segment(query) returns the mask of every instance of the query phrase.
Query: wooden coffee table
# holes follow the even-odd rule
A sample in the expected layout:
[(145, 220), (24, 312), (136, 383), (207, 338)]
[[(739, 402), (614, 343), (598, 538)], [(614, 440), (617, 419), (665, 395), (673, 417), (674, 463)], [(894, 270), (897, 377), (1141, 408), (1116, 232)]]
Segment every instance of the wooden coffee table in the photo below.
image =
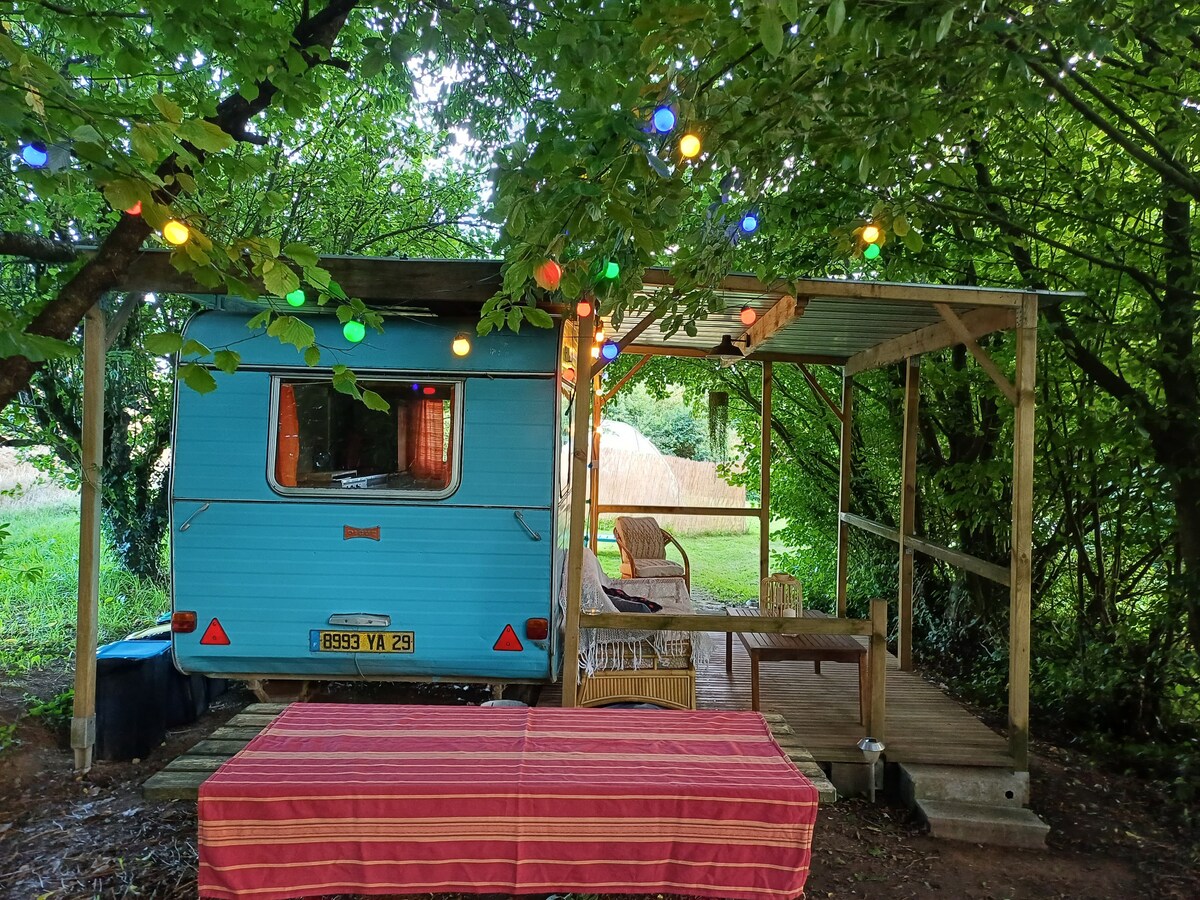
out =
[[(865, 724), (870, 706), (870, 684), (867, 661), (867, 648), (850, 635), (780, 634), (749, 632), (738, 632), (738, 637), (749, 655), (751, 664), (751, 702), (753, 710), (759, 711), (759, 667), (761, 661), (813, 661), (815, 673), (820, 674), (820, 662), (856, 662), (859, 666), (860, 722)], [(730, 616), (755, 617), (759, 615), (758, 610), (752, 607), (727, 607), (726, 611)], [(732, 675), (733, 632), (726, 632), (726, 673)], [(801, 614), (806, 618), (827, 618), (826, 613), (806, 608)]]

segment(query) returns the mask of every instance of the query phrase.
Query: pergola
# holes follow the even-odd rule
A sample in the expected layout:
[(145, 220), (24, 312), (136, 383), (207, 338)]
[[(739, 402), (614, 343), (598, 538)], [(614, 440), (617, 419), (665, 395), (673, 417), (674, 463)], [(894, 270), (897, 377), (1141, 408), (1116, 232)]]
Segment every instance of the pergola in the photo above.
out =
[[(899, 657), (901, 668), (912, 668), (913, 552), (923, 553), (1010, 587), (1009, 740), (1016, 768), (1027, 769), (1030, 653), (1031, 549), (1037, 303), (1063, 296), (1039, 292), (816, 279), (767, 286), (751, 276), (730, 275), (715, 286), (727, 305), (698, 324), (694, 337), (679, 332), (669, 338), (653, 327), (667, 307), (651, 296), (651, 312), (627, 319), (616, 338), (623, 353), (642, 356), (638, 368), (654, 355), (704, 357), (727, 334), (746, 359), (762, 363), (762, 502), (744, 513), (760, 518), (760, 574), (768, 569), (773, 365), (793, 363), (841, 422), (841, 438), (836, 619), (739, 619), (735, 630), (725, 616), (655, 617), (654, 627), (703, 631), (824, 632), (870, 636), (875, 651), (884, 649), (886, 619), (883, 601), (875, 601), (871, 620), (845, 619), (849, 529), (851, 525), (893, 540), (900, 546)], [(1012, 554), (1007, 567), (940, 546), (913, 533), (916, 492), (916, 451), (920, 355), (964, 343), (1015, 409), (1013, 461)], [(94, 741), (101, 460), (105, 338), (109, 326), (98, 305), (89, 312), (85, 329), (80, 564), (74, 715), (71, 732), (77, 768), (90, 768)], [(322, 257), (321, 264), (348, 294), (391, 313), (407, 315), (476, 314), (502, 283), (500, 262), (346, 257)], [(906, 367), (900, 528), (894, 529), (850, 514), (850, 452), (854, 374), (903, 361)], [(592, 533), (600, 513), (624, 511), (730, 515), (731, 509), (606, 506), (598, 501), (598, 470), (588, 471), (589, 452), (597, 448), (600, 410), (627, 379), (628, 374), (594, 405), (592, 390), (576, 391), (565, 659), (577, 658), (580, 622), (580, 574), (590, 486)], [(146, 251), (114, 287), (114, 291), (187, 293), (210, 307), (255, 312), (270, 302), (228, 296), (173, 268), (166, 251)], [(1016, 372), (1011, 382), (977, 342), (985, 335), (1010, 329), (1016, 332)], [(869, 726), (882, 737), (884, 712), (882, 652), (873, 653), (872, 677), (876, 683)], [(808, 368), (811, 364), (841, 367), (843, 385), (840, 403), (823, 390)], [(589, 627), (646, 629), (646, 619), (630, 613), (587, 617)], [(644, 274), (644, 292), (666, 300), (673, 283), (667, 271), (653, 268)], [(604, 363), (581, 351), (577, 361), (577, 385), (597, 384)], [(564, 665), (563, 704), (575, 705), (579, 670)], [(595, 316), (579, 323), (580, 348), (591, 346)], [(758, 310), (757, 322), (743, 327), (738, 315), (745, 304)]]

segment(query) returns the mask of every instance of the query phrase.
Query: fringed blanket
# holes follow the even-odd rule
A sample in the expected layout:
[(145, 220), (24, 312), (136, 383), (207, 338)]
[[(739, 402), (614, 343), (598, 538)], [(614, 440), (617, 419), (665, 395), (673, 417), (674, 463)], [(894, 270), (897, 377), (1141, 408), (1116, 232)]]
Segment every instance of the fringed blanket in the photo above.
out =
[(201, 786), (199, 801), (199, 895), (204, 898), (272, 900), (332, 894), (523, 893), (672, 894), (740, 900), (791, 900), (803, 894), (817, 809), (817, 790), (789, 763), (757, 713), (295, 704)]

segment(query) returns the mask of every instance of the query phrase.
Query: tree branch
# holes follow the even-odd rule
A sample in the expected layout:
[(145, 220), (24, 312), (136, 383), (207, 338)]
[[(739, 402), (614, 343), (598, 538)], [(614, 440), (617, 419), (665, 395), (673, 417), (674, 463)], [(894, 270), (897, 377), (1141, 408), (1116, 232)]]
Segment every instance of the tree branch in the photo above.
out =
[(79, 258), (79, 251), (72, 244), (22, 232), (0, 231), (0, 256), (19, 256), (36, 262), (53, 263), (69, 263)]

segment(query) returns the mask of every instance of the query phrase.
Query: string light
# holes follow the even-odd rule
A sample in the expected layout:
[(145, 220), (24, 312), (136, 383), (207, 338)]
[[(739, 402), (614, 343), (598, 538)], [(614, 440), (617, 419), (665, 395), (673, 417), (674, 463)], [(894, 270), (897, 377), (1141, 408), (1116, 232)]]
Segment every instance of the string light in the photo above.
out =
[(558, 263), (553, 260), (547, 259), (535, 268), (534, 277), (536, 283), (545, 290), (557, 290), (561, 280), (562, 270)]
[(598, 359), (600, 355), (600, 345), (593, 345), (591, 349), (591, 355), (593, 359)]
[(870, 243), (865, 249), (863, 254), (866, 259), (873, 260), (879, 257), (881, 253), (881, 250), (878, 244), (874, 243)]
[(673, 110), (667, 106), (660, 106), (655, 111), (652, 118), (652, 122), (654, 130), (662, 135), (668, 133), (675, 127), (676, 121), (676, 116)]
[(563, 370), (563, 378), (566, 380), (574, 381), (575, 377), (575, 370), (573, 366), (567, 365)]
[(27, 165), (32, 168), (39, 169), (44, 167), (48, 164), (49, 158), (49, 153), (45, 145), (39, 142), (22, 145), (20, 152), (21, 159)]
[(454, 355), (460, 357), (464, 357), (468, 355), (471, 349), (469, 337), (466, 333), (458, 333), (453, 341), (451, 348)]
[(880, 229), (875, 224), (869, 224), (863, 228), (861, 236), (864, 242), (868, 244), (873, 244), (877, 242), (881, 235)]
[(608, 341), (603, 344), (600, 352), (604, 359), (609, 361), (613, 360), (618, 356), (620, 351), (618, 345), (612, 341)]
[(602, 277), (609, 280), (614, 280), (619, 277), (620, 271), (619, 263), (610, 260), (605, 262), (602, 271)]
[(355, 320), (349, 320), (343, 327), (343, 335), (350, 343), (357, 343), (362, 341), (365, 337), (366, 330), (364, 324)]
[(699, 137), (693, 133), (688, 133), (681, 138), (679, 148), (681, 154), (684, 158), (691, 159), (699, 155), (701, 148), (701, 142)]
[(190, 230), (187, 225), (177, 220), (169, 220), (163, 227), (162, 232), (164, 239), (169, 243), (176, 246), (186, 243), (190, 237)]
[(751, 306), (746, 305), (741, 308), (739, 319), (743, 325), (750, 326), (754, 324), (758, 317), (757, 311)]
[(603, 342), (605, 338), (605, 324), (602, 318), (598, 318), (594, 334), (595, 343), (599, 344)]
[(298, 288), (286, 294), (285, 299), (288, 304), (293, 307), (300, 307), (304, 305), (306, 298), (303, 290)]
[(751, 234), (755, 232), (759, 226), (757, 215), (751, 212), (747, 212), (742, 218), (739, 224), (741, 231), (746, 234)]
[(586, 299), (583, 299), (577, 302), (576, 310), (577, 316), (581, 319), (588, 318), (593, 312), (592, 304)]
[(139, 216), (142, 212), (142, 203), (140, 200), (135, 202), (135, 204), (124, 211), (131, 216)]

